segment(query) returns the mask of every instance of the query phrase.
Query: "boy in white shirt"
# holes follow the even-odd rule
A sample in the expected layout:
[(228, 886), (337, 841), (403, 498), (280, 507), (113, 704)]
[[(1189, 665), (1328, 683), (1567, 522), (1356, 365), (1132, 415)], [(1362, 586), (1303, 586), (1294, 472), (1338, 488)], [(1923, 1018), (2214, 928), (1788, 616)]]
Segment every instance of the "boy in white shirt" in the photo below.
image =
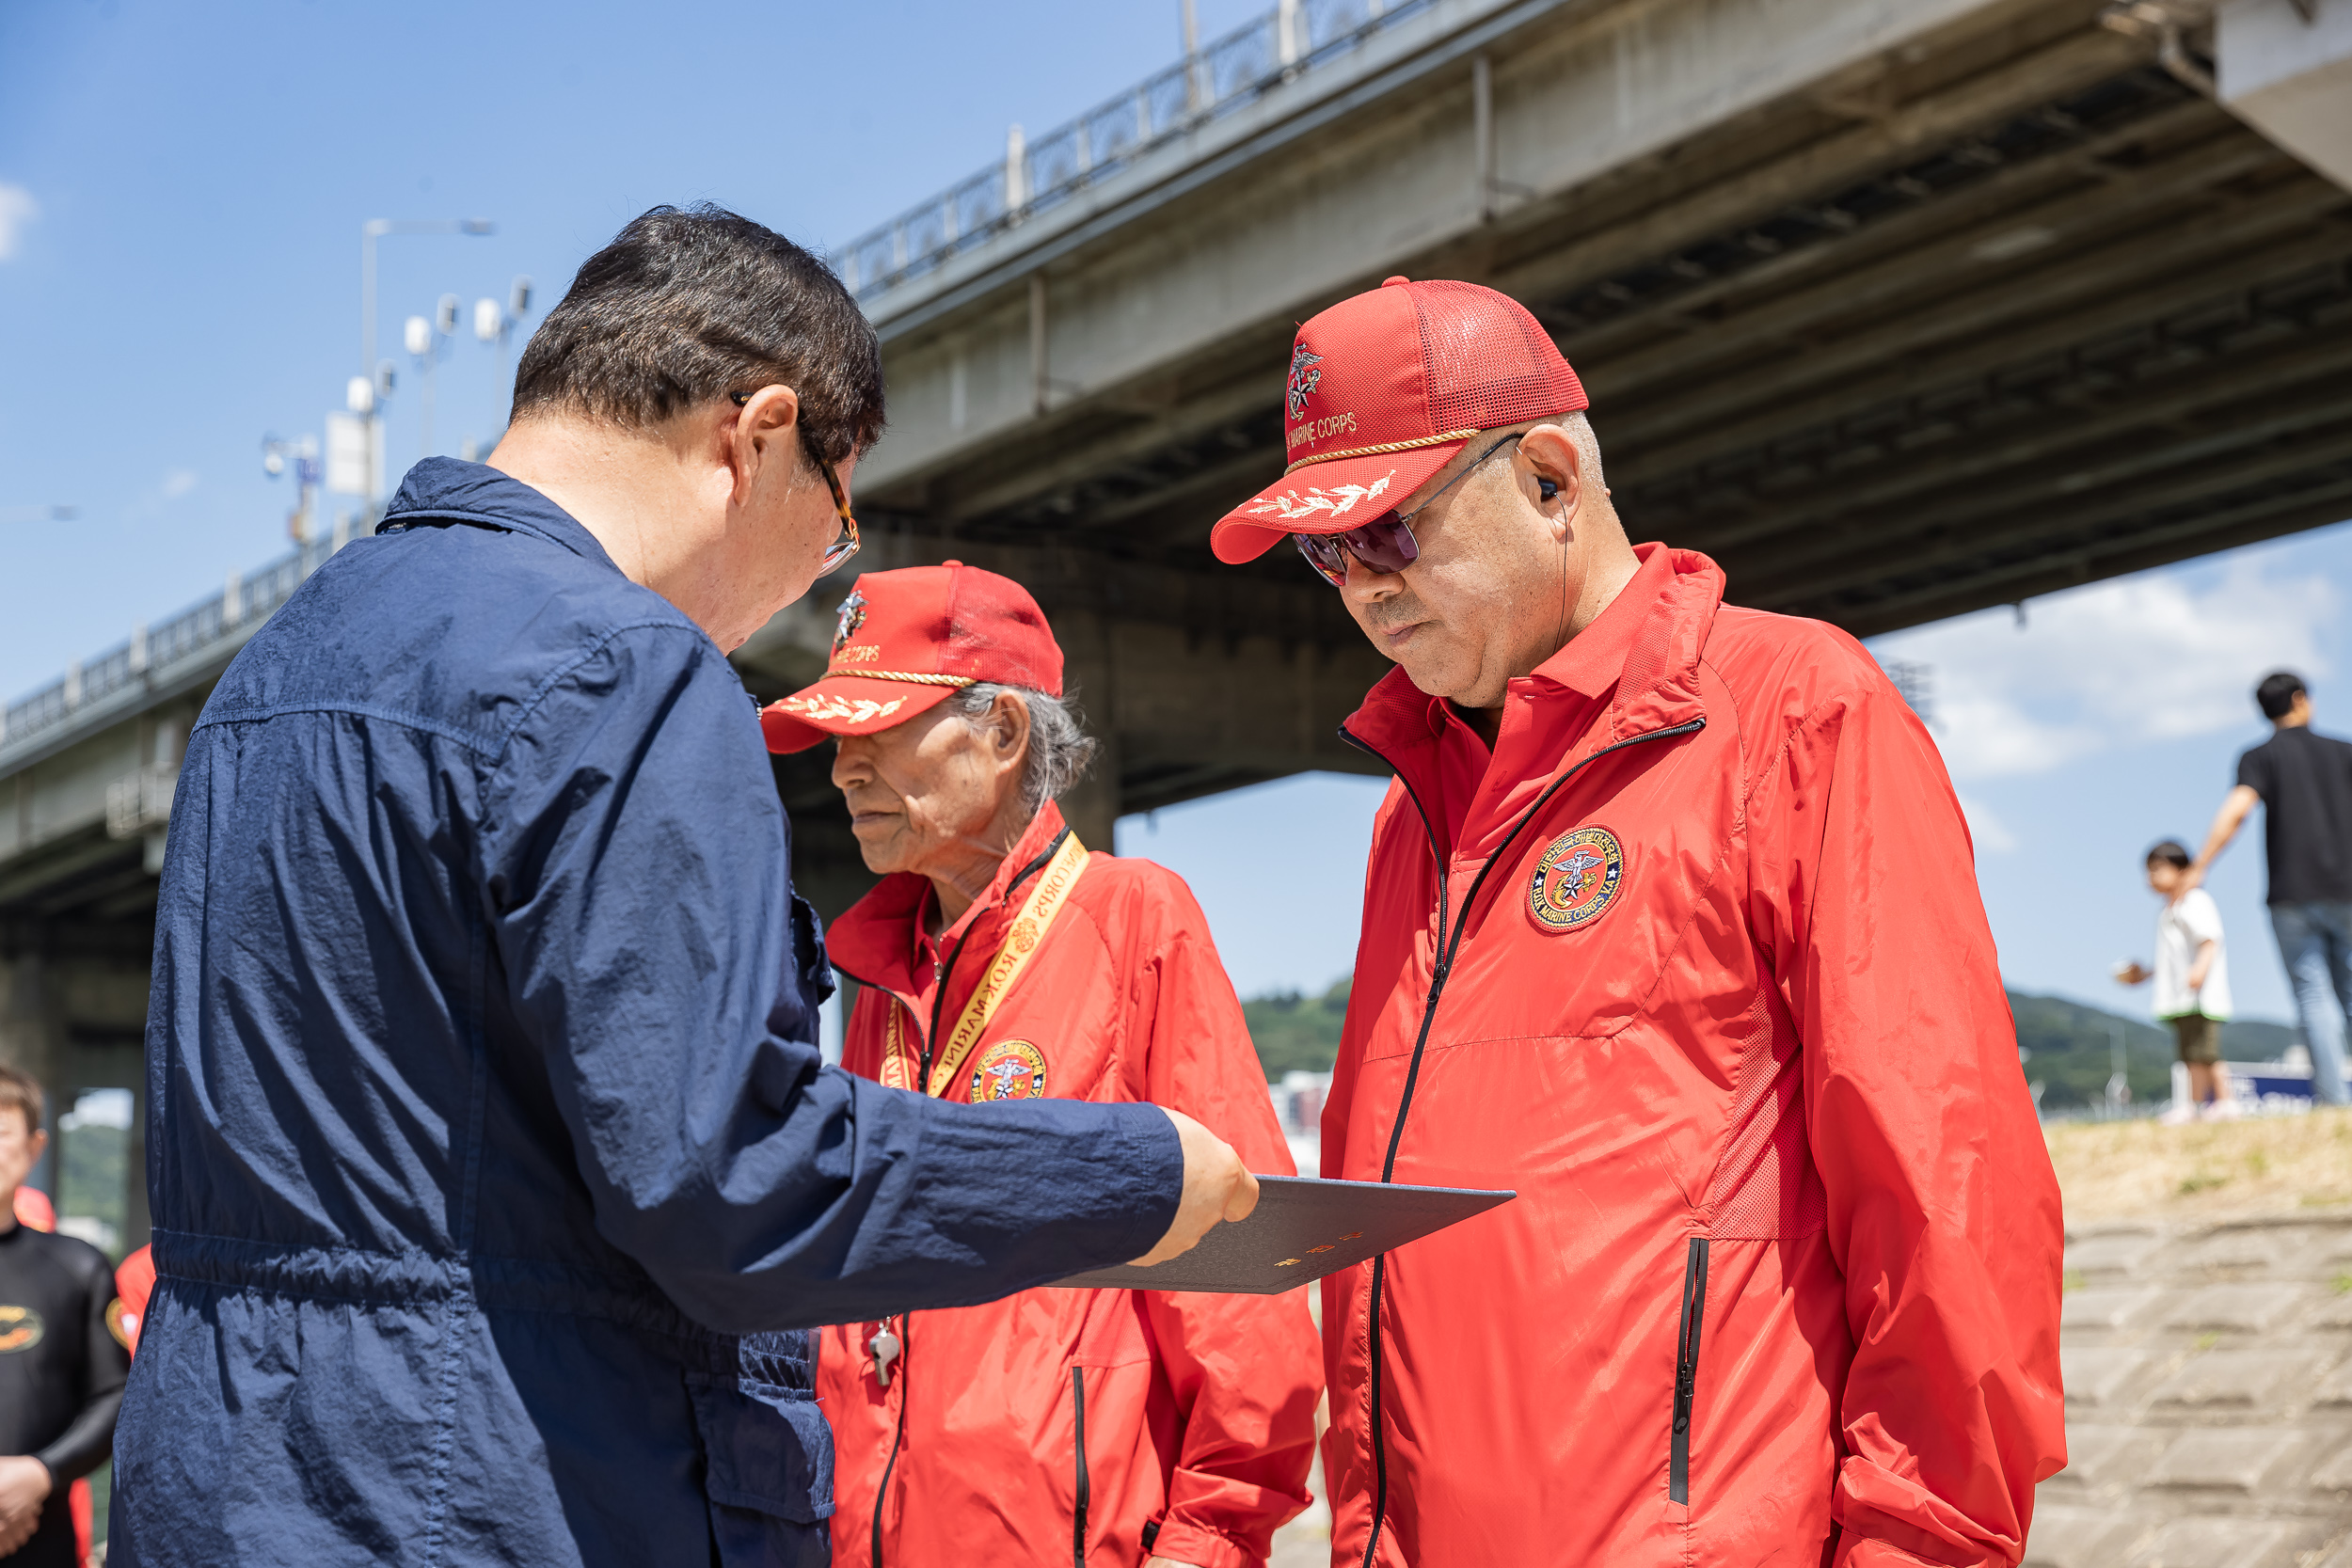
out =
[(2191, 1104), (2174, 1107), (2164, 1119), (2180, 1122), (2205, 1116), (2225, 1118), (2238, 1114), (2219, 1052), (2220, 1024), (2229, 1019), (2231, 1007), (2221, 921), (2214, 899), (2201, 888), (2187, 884), (2192, 857), (2182, 844), (2168, 839), (2150, 848), (2145, 865), (2150, 887), (2166, 900), (2157, 922), (2155, 965), (2153, 972), (2133, 961), (2118, 971), (2118, 979), (2130, 986), (2154, 978), (2153, 1011), (2156, 1019), (2173, 1023), (2181, 1060), (2188, 1067)]

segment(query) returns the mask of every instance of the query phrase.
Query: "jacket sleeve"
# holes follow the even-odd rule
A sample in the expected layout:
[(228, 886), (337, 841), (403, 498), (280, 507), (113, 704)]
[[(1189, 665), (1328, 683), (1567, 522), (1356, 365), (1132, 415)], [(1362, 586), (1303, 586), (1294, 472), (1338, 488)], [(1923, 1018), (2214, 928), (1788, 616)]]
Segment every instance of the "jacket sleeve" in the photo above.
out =
[[(1274, 1531), (1308, 1506), (1316, 1405), (1322, 1391), (1320, 1347), (1303, 1290), (1274, 1297), (1146, 1291), (1141, 1302), (1184, 1421), (1165, 1513), (1152, 1554), (1204, 1568), (1256, 1568), (1268, 1555)], [(1237, 998), (1208, 935), (1205, 917), (1179, 878), (1164, 872), (1151, 886), (1155, 916), (1136, 923), (1158, 938), (1133, 967), (1135, 1016), (1148, 1022), (1145, 1076), (1150, 1099), (1184, 1111), (1232, 1144), (1254, 1173), (1295, 1174)]]
[(1871, 669), (1859, 687), (1790, 721), (1757, 780), (1747, 817), (1756, 853), (1755, 922), (1803, 1040), (1809, 1145), (1827, 1195), (1828, 1243), (1843, 1275), (1853, 1356), (1841, 1396), (1842, 1460), (1832, 1505), (1841, 1530), (1837, 1568), (2016, 1563), (2022, 1556), (2036, 1484), (2064, 1464), (2063, 1411), (2058, 1353), (2063, 1241), (2058, 1192), (2024, 1078), (1963, 817), (1931, 739), (1898, 694)]
[(76, 1373), (84, 1394), (84, 1405), (65, 1430), (34, 1455), (51, 1473), (55, 1486), (61, 1488), (92, 1473), (108, 1459), (127, 1377), (129, 1354), (107, 1322), (116, 1299), (112, 1272), (93, 1248), (87, 1257), (83, 1281), (82, 1365)]
[(869, 1319), (903, 1309), (973, 1304), (1149, 1251), (1172, 1218), (1183, 1174), (1175, 1131), (1154, 1107), (1048, 1101), (979, 1108), (927, 1100), (823, 1067), (814, 1043), (817, 1006), (828, 985), (813, 913), (789, 892), (786, 827), (752, 704), (718, 650), (690, 626), (659, 622), (619, 631), (554, 677), (521, 713), (489, 768), (480, 845), (492, 940), (489, 980), (540, 1047), (602, 1230), (690, 1314), (720, 1331), (743, 1332)]

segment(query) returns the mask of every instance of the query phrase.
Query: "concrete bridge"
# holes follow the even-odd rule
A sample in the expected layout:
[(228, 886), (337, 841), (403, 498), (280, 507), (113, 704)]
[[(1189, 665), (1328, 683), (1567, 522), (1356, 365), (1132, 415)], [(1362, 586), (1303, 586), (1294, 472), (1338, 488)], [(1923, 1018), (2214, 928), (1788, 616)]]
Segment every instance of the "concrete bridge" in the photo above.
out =
[[(1105, 761), (1072, 815), (1097, 844), (1117, 816), (1305, 768), (1360, 768), (1332, 729), (1381, 668), (1329, 592), (1282, 550), (1241, 570), (1211, 564), (1209, 522), (1283, 465), (1279, 388), (1294, 323), (1391, 273), (1470, 277), (1513, 292), (1552, 329), (1587, 385), (1619, 505), (1636, 534), (1709, 551), (1727, 566), (1735, 599), (1878, 632), (2352, 515), (2352, 133), (2328, 116), (2351, 89), (2351, 0), (1283, 0), (1276, 10), (859, 238), (840, 259), (886, 341), (894, 428), (859, 474), (866, 570), (957, 556), (1029, 582), (1056, 623)], [(230, 656), (321, 556), (318, 546), (133, 637), (6, 711), (0, 736), (0, 1051), (66, 1088), (134, 1083), (156, 865), (182, 737)], [(820, 756), (777, 766), (799, 832), (799, 877), (829, 911), (864, 884)], [(737, 657), (753, 690), (780, 695), (819, 669), (842, 583), (781, 616)]]

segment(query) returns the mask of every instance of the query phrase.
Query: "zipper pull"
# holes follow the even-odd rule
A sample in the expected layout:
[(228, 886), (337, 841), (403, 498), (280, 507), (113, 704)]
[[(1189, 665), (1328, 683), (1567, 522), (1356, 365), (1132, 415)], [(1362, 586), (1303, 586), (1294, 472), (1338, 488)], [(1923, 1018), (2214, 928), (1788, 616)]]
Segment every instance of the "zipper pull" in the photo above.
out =
[(875, 1373), (881, 1386), (887, 1388), (891, 1381), (893, 1365), (901, 1353), (902, 1343), (899, 1336), (893, 1332), (886, 1322), (880, 1326), (867, 1344), (873, 1359)]

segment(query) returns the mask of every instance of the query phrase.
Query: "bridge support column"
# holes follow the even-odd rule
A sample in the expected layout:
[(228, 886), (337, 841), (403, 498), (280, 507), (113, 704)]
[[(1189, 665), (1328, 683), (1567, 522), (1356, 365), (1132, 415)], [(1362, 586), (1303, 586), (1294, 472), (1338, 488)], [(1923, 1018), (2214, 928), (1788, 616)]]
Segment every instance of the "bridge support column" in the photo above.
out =
[(1055, 631), (1065, 654), (1064, 691), (1073, 692), (1088, 734), (1095, 737), (1099, 748), (1087, 778), (1060, 800), (1060, 807), (1080, 841), (1091, 849), (1108, 852), (1115, 850), (1115, 821), (1121, 812), (1121, 757), (1119, 675), (1110, 626), (1101, 613), (1078, 611), (1055, 616)]
[[(65, 1036), (63, 1010), (53, 982), (49, 959), (36, 952), (0, 958), (0, 1064), (28, 1074), (40, 1084), (49, 1101), (48, 1114), (52, 1125), (59, 1108), (59, 1078)], [(45, 1190), (54, 1189), (54, 1156), (45, 1158), (34, 1173), (34, 1184)]]

